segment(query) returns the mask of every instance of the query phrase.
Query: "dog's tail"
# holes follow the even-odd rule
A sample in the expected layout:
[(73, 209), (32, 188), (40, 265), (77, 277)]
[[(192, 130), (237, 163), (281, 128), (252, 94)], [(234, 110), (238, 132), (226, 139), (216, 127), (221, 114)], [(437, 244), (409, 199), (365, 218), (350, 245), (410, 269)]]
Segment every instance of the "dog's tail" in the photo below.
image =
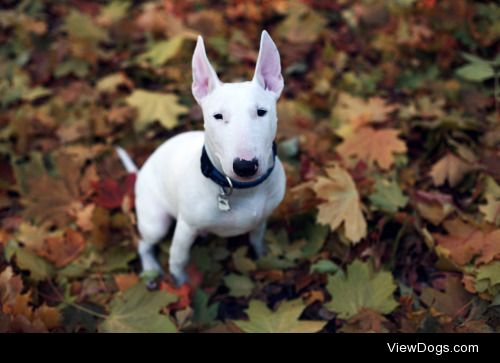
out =
[(138, 168), (126, 151), (122, 148), (118, 146), (115, 148), (119, 158), (123, 164), (128, 173), (136, 173), (138, 172)]

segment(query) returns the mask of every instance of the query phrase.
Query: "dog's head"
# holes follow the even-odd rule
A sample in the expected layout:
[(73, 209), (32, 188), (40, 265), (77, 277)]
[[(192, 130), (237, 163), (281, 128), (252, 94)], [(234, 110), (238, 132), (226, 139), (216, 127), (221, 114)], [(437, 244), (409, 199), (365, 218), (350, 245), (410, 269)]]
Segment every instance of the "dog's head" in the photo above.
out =
[(233, 179), (249, 180), (257, 178), (266, 172), (273, 162), (272, 144), (276, 135), (277, 123), (276, 103), (282, 91), (284, 84), (281, 72), (280, 57), (276, 46), (267, 32), (263, 30), (260, 43), (260, 48), (255, 71), (252, 81), (235, 83), (222, 83), (218, 78), (207, 57), (202, 37), (200, 35), (193, 55), (192, 66), (193, 75), (192, 92), (203, 112), (205, 131), (205, 143), (210, 150), (213, 161), (221, 170), (225, 174)]

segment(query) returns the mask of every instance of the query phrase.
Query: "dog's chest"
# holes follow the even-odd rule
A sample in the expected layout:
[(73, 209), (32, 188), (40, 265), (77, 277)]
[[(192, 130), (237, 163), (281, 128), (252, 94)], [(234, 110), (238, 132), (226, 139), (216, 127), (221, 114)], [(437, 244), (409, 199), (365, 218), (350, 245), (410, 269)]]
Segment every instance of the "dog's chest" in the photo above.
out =
[(265, 195), (254, 195), (250, 197), (246, 195), (242, 196), (235, 195), (231, 195), (228, 201), (231, 209), (228, 211), (223, 211), (219, 209), (217, 200), (215, 199), (209, 203), (209, 213), (204, 221), (202, 229), (207, 232), (213, 233), (223, 237), (235, 236), (246, 233), (254, 229), (263, 221), (267, 218), (274, 208)]

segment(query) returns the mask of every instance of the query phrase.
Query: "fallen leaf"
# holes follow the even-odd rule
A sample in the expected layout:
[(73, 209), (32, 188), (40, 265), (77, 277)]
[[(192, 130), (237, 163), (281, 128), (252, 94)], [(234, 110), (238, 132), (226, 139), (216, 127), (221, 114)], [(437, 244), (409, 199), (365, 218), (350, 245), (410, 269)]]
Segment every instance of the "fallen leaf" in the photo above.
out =
[(225, 285), (229, 288), (229, 295), (236, 297), (248, 297), (252, 292), (254, 288), (254, 284), (249, 277), (242, 275), (230, 274), (224, 277), (224, 281)]
[(139, 283), (120, 294), (115, 297), (109, 305), (109, 314), (105, 320), (99, 325), (99, 331), (104, 332), (142, 332), (159, 333), (176, 332), (177, 329), (168, 316), (160, 314), (160, 309), (175, 301), (176, 297), (164, 291), (158, 291), (152, 292), (148, 291), (142, 283)]
[(465, 265), (474, 259), (476, 265), (488, 263), (494, 259), (500, 257), (500, 229), (488, 231), (484, 231), (477, 229), (470, 225), (458, 219), (443, 222), (444, 227), (449, 234), (445, 235), (435, 233), (433, 236), (439, 246), (447, 251), (451, 260), (461, 266)]
[(430, 176), (431, 176), (433, 180), (433, 184), (436, 186), (442, 186), (447, 180), (451, 187), (455, 187), (462, 179), (464, 175), (474, 169), (469, 163), (454, 155), (448, 152), (444, 157), (434, 164), (430, 172)]
[(121, 292), (123, 292), (127, 290), (135, 285), (139, 282), (139, 278), (137, 274), (131, 273), (122, 273), (124, 274), (120, 274), (114, 275), (114, 279), (116, 284)]
[(357, 132), (351, 135), (342, 142), (336, 149), (339, 154), (345, 159), (354, 156), (359, 160), (363, 161), (370, 165), (375, 162), (384, 170), (388, 170), (394, 162), (394, 153), (402, 153), (408, 151), (405, 143), (398, 138), (399, 130), (388, 128), (376, 130), (368, 126), (360, 128)]
[(386, 120), (390, 113), (394, 112), (398, 106), (389, 104), (382, 98), (378, 97), (372, 97), (366, 101), (360, 98), (355, 97), (345, 93), (340, 93), (335, 106), (332, 111), (332, 116), (341, 123), (335, 132), (340, 136), (346, 138), (359, 128), (370, 123), (380, 123)]
[(369, 197), (370, 200), (375, 209), (381, 210), (390, 213), (395, 213), (401, 208), (405, 207), (408, 201), (408, 199), (402, 192), (399, 186), (395, 181), (391, 180), (384, 179), (380, 177), (376, 177), (375, 187), (375, 191)]
[(134, 125), (138, 131), (144, 130), (148, 125), (154, 121), (159, 121), (161, 125), (167, 129), (171, 129), (177, 125), (178, 116), (188, 112), (188, 108), (178, 103), (178, 96), (171, 94), (165, 94), (136, 89), (126, 100), (129, 105), (138, 109), (138, 118)]
[(85, 246), (85, 241), (83, 235), (76, 231), (68, 227), (64, 235), (53, 236), (49, 236), (44, 239), (43, 244), (36, 252), (39, 255), (45, 258), (58, 268), (64, 267), (65, 266), (77, 258), (83, 250)]
[(246, 312), (249, 318), (248, 321), (240, 320), (233, 321), (239, 328), (248, 333), (312, 333), (320, 331), (326, 324), (327, 322), (306, 320), (299, 320), (300, 316), (304, 310), (305, 306), (301, 299), (282, 302), (276, 311), (271, 311), (264, 302), (257, 300), (251, 300), (248, 308)]
[(336, 313), (342, 319), (348, 319), (353, 317), (359, 313), (363, 308), (367, 308), (382, 314), (390, 314), (398, 305), (393, 296), (393, 294), (396, 289), (396, 285), (390, 272), (384, 271), (375, 272), (369, 263), (365, 263), (355, 259), (347, 268), (346, 275), (338, 273), (328, 278), (328, 282), (327, 289), (332, 296), (332, 300), (324, 305)]
[(367, 230), (366, 222), (362, 213), (360, 198), (354, 182), (348, 172), (336, 164), (335, 166), (326, 169), (327, 177), (319, 177), (313, 187), (313, 189), (318, 197), (327, 201), (318, 207), (319, 211), (317, 218), (318, 223), (329, 225), (333, 231), (336, 229), (344, 222), (345, 236), (351, 241), (355, 243), (359, 241), (366, 236)]
[(432, 307), (450, 316), (454, 317), (458, 315), (465, 316), (468, 311), (467, 307), (473, 296), (464, 289), (460, 278), (450, 275), (446, 275), (444, 282), (444, 287), (443, 291), (433, 288), (427, 287), (422, 290), (421, 299), (427, 306)]

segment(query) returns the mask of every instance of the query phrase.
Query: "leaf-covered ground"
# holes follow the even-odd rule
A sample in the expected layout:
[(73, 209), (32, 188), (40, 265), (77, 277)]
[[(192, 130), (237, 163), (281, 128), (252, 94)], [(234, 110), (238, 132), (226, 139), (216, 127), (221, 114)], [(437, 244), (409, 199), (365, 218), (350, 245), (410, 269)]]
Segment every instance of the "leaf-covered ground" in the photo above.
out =
[[(499, 124), (500, 10), (499, 2), (455, 0), (337, 1), (310, 0), (299, 2), (275, 1), (76, 1), (6, 0), (0, 9), (0, 331), (16, 332), (45, 331), (164, 331), (485, 332), (500, 331), (500, 128)], [(261, 29), (269, 30), (281, 53), (286, 87), (279, 104), (279, 153), (287, 171), (287, 195), (271, 219), (266, 236), (269, 254), (257, 261), (245, 236), (226, 240), (211, 236), (198, 240), (191, 253), (190, 284), (176, 289), (168, 275), (154, 292), (147, 290), (140, 278), (133, 198), (134, 175), (128, 175), (114, 154), (113, 145), (123, 145), (140, 165), (161, 142), (180, 132), (202, 128), (201, 112), (191, 95), (191, 57), (197, 34), (203, 34), (210, 59), (224, 82), (252, 78)], [(170, 235), (157, 251), (162, 264), (166, 267)]]

